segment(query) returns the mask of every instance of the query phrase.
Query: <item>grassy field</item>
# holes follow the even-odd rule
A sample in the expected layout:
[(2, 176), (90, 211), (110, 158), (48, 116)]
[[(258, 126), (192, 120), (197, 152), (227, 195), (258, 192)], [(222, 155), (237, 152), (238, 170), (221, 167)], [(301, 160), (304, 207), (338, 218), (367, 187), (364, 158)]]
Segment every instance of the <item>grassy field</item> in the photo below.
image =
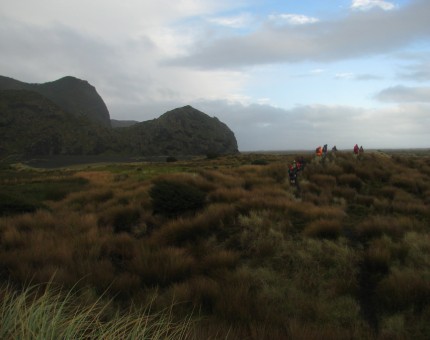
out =
[(368, 152), (357, 158), (349, 152), (330, 153), (324, 161), (303, 152), (307, 165), (298, 175), (299, 186), (290, 184), (287, 169), (294, 159), (300, 156), (293, 153), (250, 153), (213, 159), (198, 158), (167, 162), (96, 163), (58, 168), (34, 168), (22, 164), (2, 165), (0, 176), (0, 338), (92, 338), (264, 339), (430, 339), (430, 152), (422, 150), (418, 152)]

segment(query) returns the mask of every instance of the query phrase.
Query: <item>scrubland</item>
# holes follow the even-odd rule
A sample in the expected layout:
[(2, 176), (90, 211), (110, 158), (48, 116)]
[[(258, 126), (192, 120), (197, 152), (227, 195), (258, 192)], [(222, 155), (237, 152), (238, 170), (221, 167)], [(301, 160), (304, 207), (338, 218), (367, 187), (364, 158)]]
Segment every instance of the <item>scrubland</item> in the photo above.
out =
[(58, 169), (44, 170), (17, 165), (3, 166), (0, 175), (0, 338), (122, 338), (229, 339), (429, 339), (430, 332), (430, 155), (368, 153), (356, 158), (351, 153), (339, 152), (327, 156), (324, 162), (304, 154), (307, 164), (298, 176), (299, 188), (289, 183), (287, 168), (296, 155), (249, 154), (163, 163), (97, 164)]

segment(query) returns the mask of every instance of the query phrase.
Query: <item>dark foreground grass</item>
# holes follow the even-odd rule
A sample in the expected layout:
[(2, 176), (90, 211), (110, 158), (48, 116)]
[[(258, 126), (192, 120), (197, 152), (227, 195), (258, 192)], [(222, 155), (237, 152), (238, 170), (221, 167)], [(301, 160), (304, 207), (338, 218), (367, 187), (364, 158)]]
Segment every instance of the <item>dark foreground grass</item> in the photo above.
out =
[[(0, 294), (8, 298), (3, 306), (0, 329), (7, 329), (6, 337), (50, 337), (123, 338), (129, 337), (207, 339), (346, 339), (429, 338), (428, 320), (430, 311), (430, 222), (428, 193), (430, 185), (429, 157), (372, 153), (357, 159), (346, 153), (339, 153), (323, 163), (308, 159), (305, 170), (299, 173), (299, 188), (290, 185), (285, 169), (295, 155), (257, 155), (243, 155), (152, 164), (138, 163), (86, 166), (72, 170), (47, 170), (17, 169), (17, 176), (10, 168), (0, 176), (2, 188), (8, 188), (9, 198), (13, 194), (30, 200), (33, 205), (0, 217), (0, 277), (5, 285)], [(31, 329), (25, 328), (37, 314), (30, 314), (33, 308), (47, 317)], [(22, 320), (11, 326), (9, 313), (22, 316)], [(49, 329), (48, 320), (59, 320), (55, 329)], [(36, 284), (39, 295), (25, 283), (30, 281)]]

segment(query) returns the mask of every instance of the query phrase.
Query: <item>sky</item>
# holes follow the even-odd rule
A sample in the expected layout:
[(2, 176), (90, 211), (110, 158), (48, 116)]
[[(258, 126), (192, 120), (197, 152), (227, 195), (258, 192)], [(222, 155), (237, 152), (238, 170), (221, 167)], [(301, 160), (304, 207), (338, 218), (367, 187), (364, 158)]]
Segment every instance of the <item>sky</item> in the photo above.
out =
[(44, 83), (70, 75), (85, 80), (95, 87), (107, 105), (112, 119), (146, 121), (178, 107), (189, 105), (227, 124), (235, 134), (240, 151), (285, 150), (313, 150), (320, 144), (336, 145), (340, 149), (351, 149), (357, 143), (365, 148), (430, 148), (430, 19), (430, 0), (424, 0), (111, 0), (0, 0), (0, 75), (31, 83)]

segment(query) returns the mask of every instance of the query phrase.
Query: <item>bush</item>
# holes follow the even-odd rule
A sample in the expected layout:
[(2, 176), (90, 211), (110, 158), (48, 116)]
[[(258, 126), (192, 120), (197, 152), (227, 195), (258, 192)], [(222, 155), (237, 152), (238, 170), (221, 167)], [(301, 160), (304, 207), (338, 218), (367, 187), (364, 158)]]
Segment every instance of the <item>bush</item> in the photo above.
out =
[(190, 212), (198, 210), (204, 206), (206, 195), (205, 193), (193, 185), (165, 180), (156, 182), (150, 190), (150, 196), (152, 200), (153, 208), (154, 213), (169, 216), (174, 216), (186, 212)]

